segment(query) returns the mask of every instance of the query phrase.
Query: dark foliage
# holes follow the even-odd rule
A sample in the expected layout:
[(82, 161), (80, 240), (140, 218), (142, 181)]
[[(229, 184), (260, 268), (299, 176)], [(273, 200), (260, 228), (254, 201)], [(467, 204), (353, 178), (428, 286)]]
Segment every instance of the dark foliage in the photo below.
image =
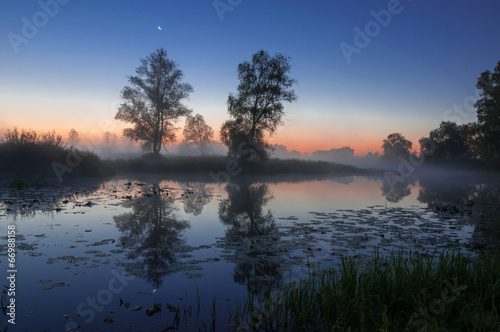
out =
[(112, 174), (110, 169), (105, 166), (97, 155), (91, 152), (73, 149), (68, 147), (62, 143), (62, 137), (53, 132), (38, 134), (34, 131), (14, 128), (13, 130), (8, 130), (4, 137), (0, 143), (0, 172), (9, 175), (23, 175), (28, 176), (33, 175), (53, 177), (57, 175), (54, 170), (54, 165), (58, 167), (62, 166), (68, 172), (64, 172), (64, 176), (100, 176)]

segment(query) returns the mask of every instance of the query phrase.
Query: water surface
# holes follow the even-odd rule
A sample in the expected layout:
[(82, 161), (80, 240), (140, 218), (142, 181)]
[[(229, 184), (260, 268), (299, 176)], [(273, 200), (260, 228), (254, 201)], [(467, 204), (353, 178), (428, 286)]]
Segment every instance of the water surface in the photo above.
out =
[[(382, 178), (349, 176), (319, 180), (274, 182), (245, 178), (231, 184), (174, 181), (150, 178), (116, 178), (103, 181), (89, 180), (24, 190), (2, 189), (0, 196), (1, 265), (7, 271), (7, 225), (15, 225), (17, 251), (16, 328), (29, 330), (44, 329), (62, 330), (80, 326), (82, 330), (161, 330), (177, 324), (189, 329), (209, 328), (213, 317), (210, 311), (215, 299), (216, 327), (227, 329), (230, 310), (234, 312), (237, 301), (241, 304), (249, 286), (256, 290), (271, 280), (278, 283), (305, 277), (311, 265), (323, 268), (338, 265), (342, 256), (356, 256), (368, 261), (375, 245), (382, 254), (401, 248), (430, 254), (453, 246), (466, 251), (485, 247), (485, 222), (495, 217), (499, 186), (486, 180), (435, 179), (407, 181), (391, 187)], [(176, 321), (175, 310), (178, 306), (182, 320)]]

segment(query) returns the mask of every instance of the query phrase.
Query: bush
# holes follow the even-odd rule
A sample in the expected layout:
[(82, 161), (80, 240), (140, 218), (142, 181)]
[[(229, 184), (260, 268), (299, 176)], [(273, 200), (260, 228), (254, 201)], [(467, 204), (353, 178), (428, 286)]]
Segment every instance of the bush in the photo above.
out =
[[(10, 174), (26, 176), (32, 174), (37, 174), (45, 176), (52, 176), (56, 175), (53, 165), (57, 163), (64, 165), (74, 166), (71, 171), (66, 173), (71, 175), (98, 176), (110, 174), (110, 170), (104, 165), (99, 157), (92, 152), (86, 151), (74, 150), (68, 147), (62, 142), (62, 138), (54, 132), (43, 133), (39, 135), (34, 131), (14, 128), (6, 133), (0, 143), (0, 172)], [(77, 158), (73, 163), (68, 163), (68, 159), (71, 160), (72, 156)], [(19, 187), (23, 181), (17, 181), (15, 187)]]

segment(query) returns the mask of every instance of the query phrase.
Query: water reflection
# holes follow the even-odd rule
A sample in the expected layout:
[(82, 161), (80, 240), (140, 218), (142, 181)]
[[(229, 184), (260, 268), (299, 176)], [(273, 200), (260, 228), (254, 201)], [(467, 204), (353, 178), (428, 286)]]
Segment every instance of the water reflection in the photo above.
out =
[(146, 280), (157, 288), (161, 285), (164, 277), (169, 274), (170, 267), (176, 260), (176, 254), (185, 243), (181, 236), (183, 231), (190, 226), (188, 221), (180, 220), (176, 217), (174, 205), (175, 199), (173, 194), (159, 188), (158, 182), (151, 186), (143, 188), (141, 197), (134, 198), (124, 203), (124, 207), (130, 207), (133, 211), (113, 217), (117, 227), (122, 234), (119, 240), (123, 248), (129, 251), (128, 258), (137, 261), (135, 268), (144, 271)]
[(4, 211), (7, 217), (15, 221), (19, 217), (22, 219), (31, 219), (37, 216), (53, 217), (62, 211), (75, 208), (75, 206), (79, 206), (86, 204), (89, 197), (97, 192), (102, 185), (101, 181), (90, 181), (84, 185), (77, 185), (73, 184), (63, 185), (49, 185), (28, 187), (23, 189), (5, 188), (0, 190), (0, 211)]
[(474, 226), (474, 234), (468, 246), (474, 249), (484, 249), (491, 246), (500, 249), (500, 184), (496, 181), (489, 179), (465, 179), (444, 181), (433, 177), (419, 179), (420, 189), (417, 200), (422, 203), (426, 203), (433, 211), (437, 212), (440, 219), (448, 219), (458, 216), (469, 216)]
[(227, 185), (225, 189), (229, 197), (221, 201), (219, 205), (219, 217), (221, 221), (227, 228), (225, 235), (226, 246), (235, 250), (234, 254), (229, 260), (236, 263), (233, 278), (235, 282), (252, 286), (256, 292), (269, 277), (278, 280), (282, 277), (277, 269), (281, 266), (279, 254), (273, 250), (274, 244), (279, 241), (278, 228), (271, 210), (265, 211), (264, 207), (273, 197), (266, 184), (259, 184), (240, 183)]
[(387, 180), (383, 182), (381, 189), (382, 191), (382, 196), (384, 196), (388, 202), (394, 203), (398, 203), (406, 197), (411, 194), (411, 186), (415, 185), (415, 180), (411, 181), (407, 180), (403, 181), (400, 181), (390, 184)]
[(271, 211), (264, 212), (263, 208), (273, 197), (270, 193), (267, 184), (242, 184), (238, 185), (230, 184), (225, 187), (229, 198), (222, 200), (219, 206), (219, 216), (223, 224), (229, 227), (226, 233), (226, 237), (232, 241), (240, 241), (253, 236), (260, 235), (268, 235), (277, 230), (277, 227)]
[(419, 193), (417, 198), (419, 202), (427, 204), (431, 208), (441, 202), (464, 201), (462, 202), (470, 201), (474, 195), (475, 185), (476, 182), (456, 181), (436, 181), (436, 179), (431, 177), (425, 177), (420, 179), (419, 180), (420, 188)]
[(184, 209), (185, 213), (192, 214), (195, 216), (197, 216), (201, 214), (205, 205), (209, 204), (211, 202), (212, 198), (213, 187), (209, 186), (205, 183), (199, 183), (191, 184), (187, 183), (184, 187)]

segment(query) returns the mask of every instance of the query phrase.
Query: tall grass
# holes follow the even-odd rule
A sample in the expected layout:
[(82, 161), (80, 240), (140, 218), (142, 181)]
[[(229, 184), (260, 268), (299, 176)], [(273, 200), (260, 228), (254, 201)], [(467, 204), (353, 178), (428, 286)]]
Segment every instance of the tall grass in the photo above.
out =
[[(486, 259), (474, 261), (459, 251), (448, 250), (437, 256), (424, 256), (414, 252), (406, 255), (400, 250), (383, 259), (376, 250), (369, 264), (363, 266), (358, 258), (343, 258), (338, 268), (331, 268), (323, 271), (311, 270), (305, 279), (280, 285), (276, 288), (271, 285), (256, 297), (250, 292), (247, 297), (245, 306), (235, 313), (235, 317), (243, 317), (248, 327), (264, 331), (285, 328), (301, 331), (405, 331), (423, 330), (428, 331), (496, 331), (500, 329), (500, 262), (496, 254), (489, 254)], [(241, 319), (232, 326), (241, 328)]]

